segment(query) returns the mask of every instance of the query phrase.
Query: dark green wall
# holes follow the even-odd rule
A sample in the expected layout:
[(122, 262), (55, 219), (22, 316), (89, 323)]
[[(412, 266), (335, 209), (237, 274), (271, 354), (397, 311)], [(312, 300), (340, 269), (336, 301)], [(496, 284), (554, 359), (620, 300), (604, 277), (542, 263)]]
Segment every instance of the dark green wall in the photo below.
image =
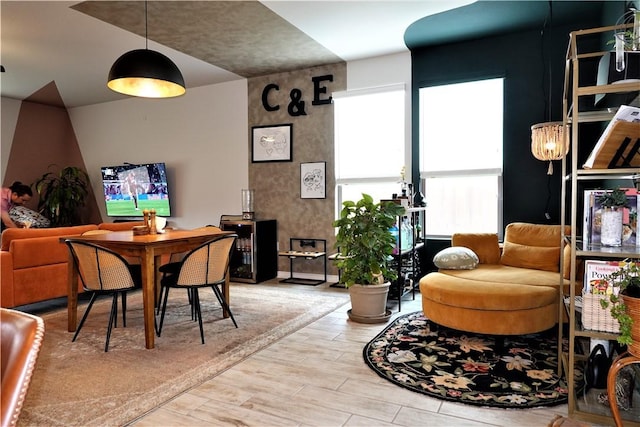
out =
[[(558, 224), (560, 212), (561, 162), (554, 162), (554, 173), (549, 180), (546, 173), (547, 163), (534, 159), (530, 149), (530, 128), (532, 124), (553, 120), (562, 120), (562, 105), (565, 57), (571, 31), (614, 24), (603, 21), (603, 14), (597, 17), (585, 18), (579, 22), (546, 28), (544, 32), (544, 40), (540, 33), (543, 28), (472, 40), (466, 42), (412, 49), (412, 87), (413, 157), (414, 182), (418, 182), (420, 150), (419, 143), (418, 91), (420, 87), (490, 77), (505, 76), (505, 87), (503, 205), (504, 225), (517, 221)], [(589, 132), (582, 132), (583, 144), (595, 144), (599, 130), (594, 127), (592, 138), (586, 137)], [(608, 15), (616, 14), (622, 2), (610, 2), (605, 6), (613, 9)], [(549, 86), (549, 68), (551, 72), (551, 118), (547, 102)], [(464, 99), (459, 99), (460, 109), (464, 112)], [(435, 251), (428, 250), (427, 259), (431, 259)], [(440, 249), (443, 244), (432, 244), (432, 248)], [(550, 212), (551, 219), (545, 218), (545, 212)], [(425, 192), (428, 202), (428, 188)]]

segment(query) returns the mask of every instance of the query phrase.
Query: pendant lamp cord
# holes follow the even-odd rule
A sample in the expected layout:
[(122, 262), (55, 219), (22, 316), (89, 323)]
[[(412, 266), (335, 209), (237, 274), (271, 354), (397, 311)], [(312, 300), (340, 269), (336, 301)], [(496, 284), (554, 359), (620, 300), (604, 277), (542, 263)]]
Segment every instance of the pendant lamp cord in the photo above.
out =
[[(544, 110), (548, 110), (548, 115), (544, 121), (551, 121), (552, 113), (552, 74), (550, 61), (548, 57), (549, 56), (544, 54), (549, 52), (545, 48), (545, 30), (549, 24), (550, 27), (552, 20), (552, 1), (548, 0), (548, 4), (549, 8), (548, 19), (545, 19), (541, 33), (542, 43), (542, 51), (543, 67), (548, 69), (548, 91), (545, 97), (546, 107)], [(552, 192), (551, 189), (551, 180), (553, 173), (553, 165), (551, 159), (549, 162), (547, 174), (547, 198), (544, 213), (544, 215), (547, 220), (551, 220), (551, 216), (549, 212)], [(544, 78), (543, 76), (543, 94), (544, 92)]]
[(544, 76), (545, 74), (543, 70), (542, 88), (544, 96), (545, 108), (543, 109), (547, 114), (544, 121), (548, 122), (551, 121), (552, 111), (552, 74), (551, 65), (548, 56), (548, 49), (546, 49), (546, 28), (552, 24), (552, 1), (548, 0), (549, 12), (547, 18), (545, 18), (541, 32), (541, 44), (543, 69), (546, 68), (548, 79), (548, 90), (545, 92)]
[(148, 49), (148, 24), (147, 5), (147, 0), (145, 0), (144, 4), (145, 6), (145, 49), (149, 50)]

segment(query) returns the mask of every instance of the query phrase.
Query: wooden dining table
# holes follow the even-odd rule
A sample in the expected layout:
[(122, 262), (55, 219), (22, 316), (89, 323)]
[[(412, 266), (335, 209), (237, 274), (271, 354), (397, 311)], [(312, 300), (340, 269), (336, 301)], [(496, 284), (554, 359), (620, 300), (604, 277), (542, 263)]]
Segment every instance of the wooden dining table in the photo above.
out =
[[(142, 235), (134, 235), (132, 231), (116, 231), (107, 233), (73, 237), (73, 238), (90, 242), (107, 248), (124, 256), (140, 258), (141, 266), (144, 321), (145, 335), (145, 345), (148, 350), (154, 348), (155, 330), (154, 316), (159, 275), (158, 271), (162, 255), (187, 251), (195, 248), (216, 236), (233, 234), (227, 231), (200, 229), (196, 230), (167, 230), (163, 233)], [(68, 332), (74, 332), (77, 324), (78, 287), (78, 274), (74, 258), (70, 252), (68, 267)], [(223, 294), (230, 306), (229, 287), (229, 275), (227, 274), (223, 289)], [(230, 313), (223, 311), (224, 317), (228, 317)], [(65, 238), (59, 240), (64, 243)]]

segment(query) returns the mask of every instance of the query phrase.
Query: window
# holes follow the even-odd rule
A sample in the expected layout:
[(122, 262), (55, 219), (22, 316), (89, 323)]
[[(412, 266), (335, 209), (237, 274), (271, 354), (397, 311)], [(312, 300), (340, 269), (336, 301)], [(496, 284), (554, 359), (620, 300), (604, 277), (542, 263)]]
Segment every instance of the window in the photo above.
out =
[(476, 81), (420, 88), (419, 92), (420, 124), (420, 171), (423, 192), (428, 206), (425, 225), (425, 234), (430, 237), (447, 237), (456, 232), (485, 232), (502, 234), (502, 156), (503, 134), (503, 78)]
[(394, 85), (379, 88), (335, 93), (333, 95), (334, 102), (336, 199), (336, 217), (342, 208), (342, 201), (347, 200), (360, 200), (362, 192), (371, 195), (375, 200), (390, 199), (393, 193), (398, 193), (400, 189), (399, 181), (402, 169), (405, 165), (405, 94), (404, 85)]

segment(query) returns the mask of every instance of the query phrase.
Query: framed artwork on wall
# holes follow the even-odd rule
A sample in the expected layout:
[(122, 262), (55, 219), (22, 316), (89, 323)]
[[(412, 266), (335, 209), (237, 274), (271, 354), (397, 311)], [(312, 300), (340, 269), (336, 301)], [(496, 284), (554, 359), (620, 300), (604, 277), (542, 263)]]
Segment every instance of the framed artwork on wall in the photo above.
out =
[(252, 127), (252, 163), (263, 162), (288, 162), (292, 161), (292, 124), (282, 124), (276, 125), (256, 126)]
[(301, 199), (326, 199), (326, 162), (313, 162), (311, 163), (301, 163), (301, 171), (300, 175), (301, 185)]

